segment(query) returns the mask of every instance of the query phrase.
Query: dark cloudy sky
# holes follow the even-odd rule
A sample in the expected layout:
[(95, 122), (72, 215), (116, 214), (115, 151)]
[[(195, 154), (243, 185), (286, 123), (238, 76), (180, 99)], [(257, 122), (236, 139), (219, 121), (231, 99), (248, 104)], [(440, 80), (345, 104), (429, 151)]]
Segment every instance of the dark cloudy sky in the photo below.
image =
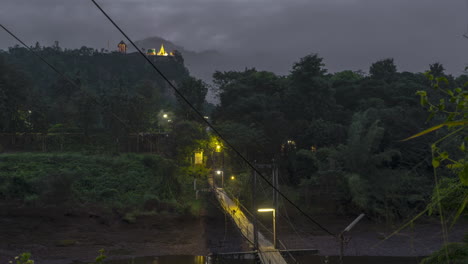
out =
[[(468, 40), (461, 35), (467, 33), (468, 19), (468, 9), (467, 0), (99, 0), (103, 7), (135, 40), (153, 36), (163, 37), (190, 50), (215, 49), (226, 53), (237, 54), (245, 50), (253, 58), (261, 54), (262, 67), (282, 71), (289, 69), (292, 62), (309, 53), (318, 53), (324, 58), (328, 69), (335, 71), (347, 69), (367, 71), (371, 63), (381, 58), (394, 57), (400, 70), (424, 71), (429, 63), (441, 61), (449, 72), (458, 75), (468, 63)], [(36, 41), (49, 45), (56, 39), (65, 47), (78, 47), (85, 45), (98, 48), (106, 47), (109, 40), (112, 49), (122, 37), (94, 6), (90, 0), (0, 0), (0, 22), (11, 29), (31, 45)], [(0, 49), (16, 44), (5, 32), (0, 32)], [(283, 64), (269, 67), (268, 57), (274, 57), (272, 64)], [(254, 59), (245, 64), (255, 64)]]

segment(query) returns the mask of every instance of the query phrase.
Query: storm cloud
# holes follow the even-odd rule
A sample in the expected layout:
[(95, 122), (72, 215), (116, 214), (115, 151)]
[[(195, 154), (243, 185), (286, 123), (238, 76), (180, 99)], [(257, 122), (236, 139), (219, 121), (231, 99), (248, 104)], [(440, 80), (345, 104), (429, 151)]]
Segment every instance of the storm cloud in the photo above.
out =
[[(301, 57), (311, 53), (317, 53), (325, 59), (326, 67), (332, 72), (346, 69), (367, 71), (371, 63), (383, 58), (394, 57), (400, 71), (425, 71), (429, 64), (437, 61), (443, 63), (449, 72), (459, 76), (468, 61), (468, 40), (461, 35), (467, 33), (468, 17), (467, 0), (308, 0), (142, 0), (100, 0), (101, 5), (134, 40), (155, 36), (163, 37), (189, 50), (200, 51), (212, 49), (228, 54), (237, 55), (245, 59), (245, 66), (253, 66), (283, 74)], [(63, 47), (74, 48), (84, 46), (114, 49), (117, 43), (123, 38), (89, 0), (0, 0), (0, 22), (15, 32), (28, 43), (32, 45), (37, 41), (45, 45), (50, 45), (57, 39)], [(17, 43), (4, 32), (0, 32), (0, 48), (4, 49)]]

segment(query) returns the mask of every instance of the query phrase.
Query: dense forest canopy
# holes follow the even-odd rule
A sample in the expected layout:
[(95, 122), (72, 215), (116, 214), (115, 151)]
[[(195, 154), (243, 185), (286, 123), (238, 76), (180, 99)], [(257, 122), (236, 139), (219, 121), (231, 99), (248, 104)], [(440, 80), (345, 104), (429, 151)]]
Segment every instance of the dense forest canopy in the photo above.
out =
[[(428, 88), (431, 84), (423, 73), (399, 72), (392, 59), (383, 59), (369, 66), (369, 75), (359, 71), (328, 72), (319, 54), (306, 55), (293, 65), (289, 75), (282, 76), (252, 68), (241, 71), (215, 72), (213, 76), (214, 87), (218, 93), (220, 102), (215, 108), (206, 102), (207, 84), (190, 76), (179, 53), (174, 58), (158, 58), (155, 62), (196, 108), (204, 113), (211, 112), (210, 120), (231, 143), (249, 158), (260, 162), (275, 159), (281, 164), (282, 184), (301, 190), (296, 198), (312, 208), (323, 204), (323, 209), (344, 213), (357, 209), (365, 211), (373, 217), (391, 220), (407, 216), (413, 209), (423, 206), (431, 196), (433, 186), (429, 142), (434, 141), (443, 130), (405, 143), (401, 140), (442, 120), (436, 116), (429, 120), (416, 92)], [(136, 53), (124, 54), (83, 47), (75, 50), (62, 49), (57, 43), (51, 47), (34, 46), (33, 50), (48, 60), (79, 85), (81, 89), (77, 89), (24, 48), (16, 46), (0, 53), (0, 107), (1, 111), (0, 130), (4, 133), (29, 132), (49, 133), (77, 132), (88, 136), (99, 132), (118, 142), (131, 133), (150, 133), (166, 127), (169, 138), (161, 144), (167, 145), (163, 154), (184, 164), (190, 164), (190, 156), (196, 148), (209, 152), (210, 136), (193, 113)], [(468, 78), (465, 74), (457, 77), (444, 74), (444, 68), (439, 62), (428, 66), (428, 72), (437, 77), (444, 77), (448, 80), (443, 85), (449, 88), (462, 87)], [(249, 172), (232, 153), (225, 158), (231, 161), (231, 171), (241, 174)], [(429, 89), (428, 94), (436, 101), (443, 97), (438, 93)], [(170, 121), (160, 117), (163, 110), (171, 115)], [(204, 171), (189, 171), (187, 175), (203, 175)], [(326, 186), (334, 186), (333, 191), (324, 191)]]
[[(325, 210), (347, 212), (363, 210), (371, 216), (392, 221), (405, 217), (418, 208), (423, 208), (431, 195), (434, 184), (432, 172), (430, 143), (446, 132), (442, 131), (402, 143), (401, 140), (443, 120), (439, 115), (429, 119), (426, 110), (421, 106), (417, 91), (429, 89), (430, 83), (424, 73), (399, 72), (392, 59), (384, 59), (371, 64), (368, 76), (362, 72), (345, 71), (329, 74), (322, 60), (316, 53), (300, 59), (293, 67), (289, 76), (278, 76), (272, 73), (250, 69), (240, 72), (216, 72), (213, 77), (219, 91), (220, 103), (212, 114), (216, 125), (252, 160), (268, 161), (274, 158), (280, 161), (285, 183), (301, 191), (298, 199), (311, 209), (321, 207)], [(445, 74), (442, 64), (434, 63), (427, 68), (429, 74), (447, 79), (446, 88), (464, 87), (466, 75), (455, 77)], [(432, 89), (427, 92), (436, 101), (441, 99), (442, 95)], [(446, 171), (441, 171), (442, 175), (451, 175)]]
[[(53, 47), (42, 47), (37, 43), (33, 50), (45, 58), (53, 65), (79, 85), (79, 89), (57, 74), (38, 58), (26, 49), (16, 46), (1, 54), (2, 82), (3, 107), (9, 110), (3, 111), (3, 118), (0, 128), (1, 132), (43, 132), (58, 124), (69, 129), (78, 129), (87, 133), (92, 129), (104, 129), (111, 130), (117, 133), (124, 128), (133, 131), (147, 131), (155, 122), (151, 116), (157, 114), (159, 110), (174, 105), (175, 99), (167, 84), (146, 65), (137, 54), (123, 54), (116, 52), (111, 53), (84, 47), (75, 50), (61, 49), (57, 42)], [(187, 69), (183, 66), (183, 58), (179, 55), (168, 59), (156, 61), (169, 79), (178, 82), (189, 77)], [(121, 120), (115, 119), (117, 115)]]

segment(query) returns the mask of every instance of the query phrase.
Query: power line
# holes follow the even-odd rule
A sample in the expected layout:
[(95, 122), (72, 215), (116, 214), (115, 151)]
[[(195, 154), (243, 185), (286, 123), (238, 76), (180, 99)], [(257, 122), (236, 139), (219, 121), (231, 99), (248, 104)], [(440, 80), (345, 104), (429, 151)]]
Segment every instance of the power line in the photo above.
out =
[[(16, 35), (1, 24), (0, 23), (0, 27), (2, 28), (10, 35), (14, 38), (25, 47), (28, 51), (32, 53), (64, 79), (74, 86), (76, 88), (81, 91), (90, 99), (97, 105), (102, 107), (104, 111), (108, 113), (124, 126), (127, 131), (130, 132), (131, 130), (129, 125), (124, 121), (116, 114), (110, 110), (109, 110), (102, 104), (79, 85), (69, 77), (61, 72), (54, 66), (38, 53), (31, 48), (27, 45), (17, 36)], [(142, 139), (145, 139), (149, 141), (149, 140), (145, 138)]]
[(333, 233), (316, 221), (292, 201), (281, 192), (269, 181), (262, 175), (258, 169), (231, 144), (209, 121), (205, 119), (203, 114), (196, 109), (183, 95), (175, 86), (156, 66), (136, 45), (127, 35), (110, 17), (100, 6), (95, 0), (91, 0), (95, 5), (103, 14), (120, 32), (132, 45), (138, 52), (152, 67), (169, 85), (174, 91), (201, 119), (209, 127), (210, 127), (217, 136), (226, 143), (226, 145), (230, 148), (252, 169), (269, 185), (281, 196), (287, 201), (303, 215), (321, 229), (331, 236), (336, 237)]
[[(74, 86), (79, 90), (83, 91), (87, 97), (91, 99), (95, 104), (102, 106), (99, 102), (79, 85), (69, 77), (64, 74), (61, 72), (54, 66), (50, 63), (43, 57), (24, 43), (22, 40), (0, 23), (0, 27), (2, 28), (10, 35), (14, 38), (20, 43), (29, 51), (32, 53), (51, 68), (53, 70), (64, 79)], [(120, 122), (128, 129), (128, 125), (119, 117), (111, 111), (106, 111), (108, 112), (116, 119)]]

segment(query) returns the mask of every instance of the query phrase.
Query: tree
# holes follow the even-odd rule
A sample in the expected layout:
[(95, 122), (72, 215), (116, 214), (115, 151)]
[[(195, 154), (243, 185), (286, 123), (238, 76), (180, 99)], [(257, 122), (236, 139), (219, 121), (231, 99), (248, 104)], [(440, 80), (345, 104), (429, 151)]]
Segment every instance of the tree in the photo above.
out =
[(21, 113), (29, 113), (30, 110), (26, 104), (27, 100), (26, 101), (29, 83), (25, 79), (25, 74), (20, 72), (16, 69), (6, 63), (3, 56), (0, 56), (0, 131), (7, 132), (11, 132), (24, 131), (26, 123), (25, 116)]
[(380, 60), (372, 64), (369, 71), (372, 78), (380, 80), (389, 81), (393, 80), (397, 71), (396, 65), (394, 64), (394, 60), (391, 58), (386, 59)]
[[(198, 111), (203, 112), (203, 107), (205, 103), (205, 99), (208, 91), (207, 84), (201, 80), (193, 77), (187, 77), (180, 83), (179, 88), (180, 93), (195, 107)], [(192, 110), (188, 108), (185, 101), (177, 95), (177, 99), (179, 103), (179, 112), (178, 116), (187, 116), (183, 113), (191, 112)]]
[(294, 64), (291, 73), (288, 77), (290, 83), (285, 95), (283, 110), (286, 112), (288, 119), (297, 120), (312, 120), (320, 117), (324, 119), (331, 119), (336, 109), (336, 104), (333, 95), (334, 93), (330, 86), (329, 82), (324, 75), (327, 70), (324, 68), (323, 59), (316, 54), (312, 54), (300, 59), (300, 61)]
[(318, 54), (311, 54), (301, 58), (299, 62), (294, 63), (293, 68), (290, 75), (291, 79), (296, 80), (296, 82), (306, 82), (312, 78), (317, 77), (322, 77), (328, 71), (324, 67), (323, 58), (318, 57)]
[(440, 77), (445, 75), (444, 73), (445, 69), (441, 63), (437, 62), (433, 64), (428, 65), (430, 66), (429, 73), (435, 77)]

